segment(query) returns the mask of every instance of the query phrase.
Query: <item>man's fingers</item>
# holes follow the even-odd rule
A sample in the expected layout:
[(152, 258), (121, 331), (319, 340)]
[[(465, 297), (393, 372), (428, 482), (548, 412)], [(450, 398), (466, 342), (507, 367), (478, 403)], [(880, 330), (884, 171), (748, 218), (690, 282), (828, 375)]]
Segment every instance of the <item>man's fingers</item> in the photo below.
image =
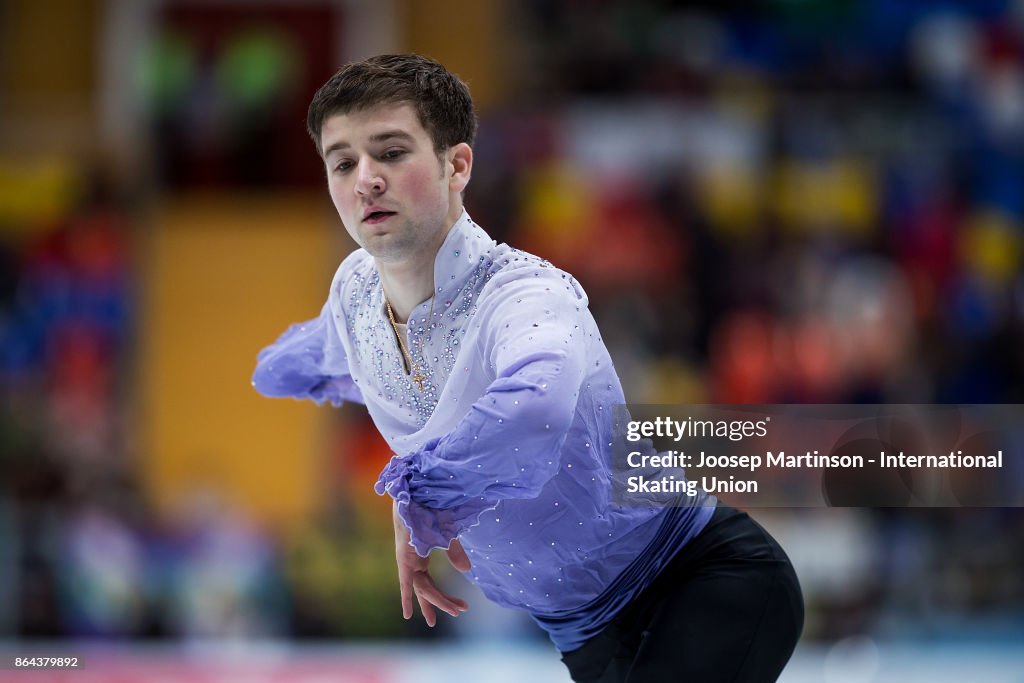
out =
[(427, 573), (418, 573), (414, 579), (414, 589), (418, 599), (426, 601), (452, 616), (457, 616), (468, 609), (468, 603), (461, 599), (450, 596), (442, 592)]
[(471, 563), (466, 553), (458, 539), (453, 539), (447, 552), (447, 556), (452, 566), (457, 570), (461, 572), (468, 572), (471, 568)]
[[(450, 596), (440, 590), (429, 573), (428, 560), (417, 555), (407, 543), (402, 529), (396, 523), (396, 550), (403, 617), (409, 620), (413, 615), (413, 596), (415, 598), (426, 623), (432, 627), (436, 625), (436, 614), (435, 607), (453, 616), (457, 616), (468, 609), (468, 603), (462, 599)], [(471, 565), (464, 550), (456, 539), (448, 550), (448, 557), (454, 567), (461, 571), (468, 571)]]
[(454, 607), (458, 609), (459, 613), (466, 611), (469, 609), (468, 603), (463, 599), (444, 593), (440, 594)]
[(425, 596), (417, 592), (417, 598), (421, 612), (428, 626), (434, 627), (436, 623), (436, 614), (433, 606)]
[(400, 578), (400, 587), (403, 618), (407, 620), (411, 618), (413, 614), (412, 598), (413, 592), (412, 584), (407, 580)]

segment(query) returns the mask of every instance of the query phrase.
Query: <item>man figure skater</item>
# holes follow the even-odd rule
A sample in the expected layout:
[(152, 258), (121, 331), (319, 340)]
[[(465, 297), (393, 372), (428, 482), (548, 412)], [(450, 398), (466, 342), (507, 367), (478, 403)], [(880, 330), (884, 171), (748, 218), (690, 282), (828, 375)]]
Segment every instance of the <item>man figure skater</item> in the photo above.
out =
[(392, 497), (400, 594), (404, 618), (412, 617), (414, 597), (427, 624), (436, 624), (436, 608), (456, 617), (469, 605), (439, 589), (428, 572), (428, 554), (438, 548), (497, 604), (525, 610), (549, 633), (575, 681), (774, 681), (790, 657), (802, 627), (803, 601), (789, 560), (772, 538), (746, 515), (700, 495), (667, 507), (625, 507), (611, 502), (611, 406), (625, 402), (619, 380), (589, 309), (585, 292), (571, 276), (539, 258), (491, 240), (463, 209), (462, 194), (471, 178), (476, 117), (467, 86), (440, 64), (416, 55), (384, 55), (344, 66), (316, 93), (309, 108), (308, 129), (325, 164), (329, 194), (347, 231), (361, 247), (342, 261), (319, 317), (292, 327), (260, 354), (252, 383), (264, 395), (363, 403), (395, 454), (375, 487)]

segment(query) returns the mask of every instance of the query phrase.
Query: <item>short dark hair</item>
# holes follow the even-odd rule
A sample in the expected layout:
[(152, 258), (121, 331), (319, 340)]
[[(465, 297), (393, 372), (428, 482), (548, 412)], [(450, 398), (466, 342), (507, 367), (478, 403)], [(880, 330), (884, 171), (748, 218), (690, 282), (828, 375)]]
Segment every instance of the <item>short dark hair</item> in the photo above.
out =
[(308, 110), (307, 129), (318, 150), (322, 156), (321, 133), (324, 121), (330, 116), (352, 112), (381, 104), (409, 103), (414, 107), (421, 124), (430, 136), (438, 154), (455, 145), (464, 142), (472, 146), (476, 134), (477, 118), (468, 87), (461, 79), (434, 60), (415, 54), (390, 54), (376, 56), (346, 65), (339, 70), (315, 93)]

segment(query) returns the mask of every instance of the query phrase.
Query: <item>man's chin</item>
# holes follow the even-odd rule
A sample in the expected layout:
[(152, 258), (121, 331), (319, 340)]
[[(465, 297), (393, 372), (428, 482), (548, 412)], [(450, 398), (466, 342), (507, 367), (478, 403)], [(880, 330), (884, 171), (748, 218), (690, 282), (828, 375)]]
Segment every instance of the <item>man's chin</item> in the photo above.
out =
[(393, 261), (398, 260), (404, 260), (410, 257), (415, 250), (415, 245), (401, 239), (393, 233), (388, 233), (364, 237), (362, 246), (370, 255), (379, 260)]
[(361, 237), (361, 244), (368, 251), (373, 251), (387, 248), (395, 242), (395, 235), (389, 232), (381, 230), (375, 230), (373, 231), (364, 231)]

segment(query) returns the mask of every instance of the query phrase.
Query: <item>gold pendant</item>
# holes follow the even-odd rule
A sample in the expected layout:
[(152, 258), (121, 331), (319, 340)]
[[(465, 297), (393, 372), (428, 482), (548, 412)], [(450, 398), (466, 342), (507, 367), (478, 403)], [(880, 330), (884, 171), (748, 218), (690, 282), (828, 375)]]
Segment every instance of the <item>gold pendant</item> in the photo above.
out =
[(411, 377), (412, 381), (416, 383), (420, 391), (423, 391), (424, 389), (425, 376), (417, 370)]

